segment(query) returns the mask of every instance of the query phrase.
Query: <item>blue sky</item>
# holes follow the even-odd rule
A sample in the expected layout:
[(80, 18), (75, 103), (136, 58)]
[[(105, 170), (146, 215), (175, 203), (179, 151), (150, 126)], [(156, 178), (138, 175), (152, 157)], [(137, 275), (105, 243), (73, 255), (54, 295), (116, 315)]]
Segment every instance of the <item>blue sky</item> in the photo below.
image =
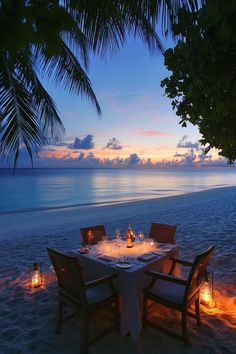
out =
[[(66, 129), (66, 133), (60, 144), (47, 147), (40, 155), (40, 160), (36, 159), (35, 165), (41, 167), (116, 167), (128, 165), (130, 161), (134, 164), (144, 167), (155, 166), (188, 164), (193, 165), (201, 165), (226, 164), (225, 159), (220, 159), (216, 152), (212, 151), (205, 157), (200, 146), (197, 142), (200, 138), (197, 128), (189, 124), (187, 128), (183, 128), (178, 124), (179, 119), (172, 110), (171, 101), (164, 96), (164, 92), (160, 85), (161, 80), (170, 74), (164, 66), (164, 57), (159, 53), (151, 55), (147, 46), (138, 39), (130, 38), (122, 50), (105, 60), (97, 57), (91, 58), (88, 74), (102, 110), (102, 118), (98, 117), (94, 106), (84, 97), (75, 97), (47, 82), (45, 86), (55, 101)], [(27, 165), (23, 149), (19, 166)]]

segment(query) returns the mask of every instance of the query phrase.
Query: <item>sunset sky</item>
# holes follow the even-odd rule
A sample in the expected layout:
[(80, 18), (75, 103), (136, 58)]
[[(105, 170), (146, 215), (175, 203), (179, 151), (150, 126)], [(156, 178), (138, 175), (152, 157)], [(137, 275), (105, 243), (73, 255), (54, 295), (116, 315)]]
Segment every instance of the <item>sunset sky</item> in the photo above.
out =
[[(102, 118), (98, 117), (95, 109), (85, 97), (79, 98), (70, 95), (62, 89), (55, 88), (48, 83), (44, 84), (55, 101), (66, 129), (66, 134), (60, 144), (51, 146), (40, 154), (41, 159), (36, 161), (36, 167), (98, 167), (106, 161), (105, 166), (132, 165), (142, 164), (144, 166), (170, 163), (185, 164), (213, 164), (214, 160), (220, 159), (215, 151), (208, 153), (207, 158), (202, 154), (202, 150), (197, 142), (200, 137), (197, 128), (189, 124), (187, 128), (183, 128), (178, 124), (179, 119), (172, 110), (171, 100), (164, 96), (164, 91), (160, 86), (160, 81), (170, 74), (164, 66), (162, 54), (150, 55), (147, 47), (137, 39), (130, 39), (122, 50), (106, 60), (92, 57), (88, 74), (102, 109)], [(25, 165), (25, 154), (23, 148), (18, 166)], [(225, 160), (221, 159), (216, 163), (225, 164)]]

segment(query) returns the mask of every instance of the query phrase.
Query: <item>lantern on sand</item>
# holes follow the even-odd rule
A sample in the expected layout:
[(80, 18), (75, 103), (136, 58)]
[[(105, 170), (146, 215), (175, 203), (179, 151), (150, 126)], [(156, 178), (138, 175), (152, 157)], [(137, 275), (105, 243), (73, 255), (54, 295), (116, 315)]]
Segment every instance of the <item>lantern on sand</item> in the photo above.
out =
[(36, 263), (36, 261), (33, 265), (33, 269), (31, 273), (31, 286), (34, 288), (40, 287), (42, 284), (42, 276), (40, 267), (39, 263)]
[(214, 278), (213, 273), (211, 273), (207, 271), (205, 271), (205, 275), (204, 279), (202, 283), (200, 294), (200, 303), (210, 308), (214, 307), (215, 304), (214, 299)]

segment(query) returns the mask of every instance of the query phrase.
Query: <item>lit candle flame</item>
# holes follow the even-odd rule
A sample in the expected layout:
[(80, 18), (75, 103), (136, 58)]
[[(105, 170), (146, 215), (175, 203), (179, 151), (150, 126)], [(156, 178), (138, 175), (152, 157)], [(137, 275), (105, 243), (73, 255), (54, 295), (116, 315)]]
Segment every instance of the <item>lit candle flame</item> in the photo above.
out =
[(202, 293), (202, 297), (203, 301), (209, 303), (211, 299), (211, 295), (208, 290), (209, 289), (204, 289), (206, 290)]
[(32, 277), (31, 283), (33, 287), (37, 287), (41, 285), (41, 279), (40, 272), (38, 270), (34, 270)]
[(211, 288), (210, 290), (208, 283), (206, 283), (202, 286), (201, 293), (201, 302), (206, 305), (211, 306), (213, 305), (213, 297), (211, 292)]

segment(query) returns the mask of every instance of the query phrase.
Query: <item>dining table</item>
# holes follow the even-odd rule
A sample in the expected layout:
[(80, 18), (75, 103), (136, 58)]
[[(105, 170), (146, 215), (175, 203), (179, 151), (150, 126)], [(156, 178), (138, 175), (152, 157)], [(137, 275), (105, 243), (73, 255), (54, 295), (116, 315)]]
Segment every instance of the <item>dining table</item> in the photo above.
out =
[[(73, 249), (70, 253), (77, 256), (87, 279), (92, 279), (105, 274), (116, 274), (117, 276), (113, 282), (115, 287), (119, 293), (120, 319), (120, 334), (124, 336), (128, 334), (134, 343), (138, 338), (142, 328), (142, 297), (143, 289), (150, 283), (151, 279), (146, 273), (147, 270), (153, 270), (164, 273), (169, 273), (172, 261), (169, 257), (178, 257), (179, 250), (177, 245), (162, 243), (157, 243), (147, 239), (142, 242), (135, 241), (132, 248), (127, 248), (127, 242), (122, 240), (110, 240), (104, 241), (86, 248)], [(178, 267), (175, 272), (179, 272)]]

